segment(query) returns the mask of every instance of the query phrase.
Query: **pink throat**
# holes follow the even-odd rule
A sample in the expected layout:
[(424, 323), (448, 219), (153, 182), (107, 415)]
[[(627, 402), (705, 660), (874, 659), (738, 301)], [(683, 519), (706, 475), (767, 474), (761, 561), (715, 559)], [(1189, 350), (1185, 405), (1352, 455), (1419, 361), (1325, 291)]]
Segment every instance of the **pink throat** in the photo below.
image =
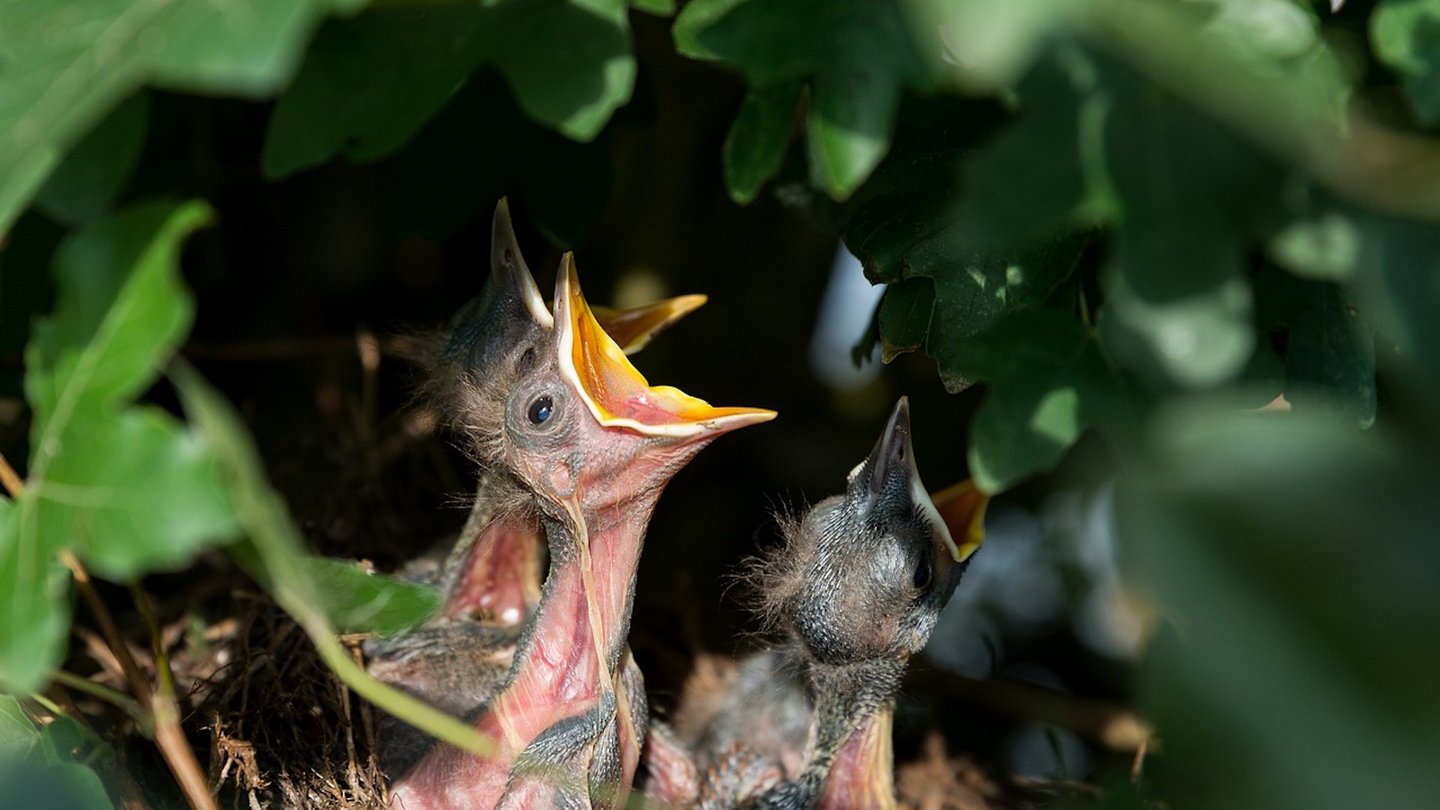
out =
[[(516, 654), (517, 665), (510, 680), (475, 726), (496, 742), (495, 751), (488, 756), (476, 756), (445, 745), (436, 748), (394, 788), (407, 801), (406, 807), (492, 807), (503, 797), (512, 765), (528, 744), (560, 721), (593, 711), (606, 693), (614, 698), (612, 705), (624, 706), (620, 680), (627, 655), (618, 655), (613, 669), (609, 659), (622, 648), (630, 610), (630, 593), (648, 519), (656, 498), (652, 497), (587, 516), (588, 545), (551, 558), (568, 558), (565, 564), (553, 565), (532, 631)], [(627, 785), (638, 762), (639, 741), (621, 738)], [(631, 738), (637, 733), (626, 716), (617, 726), (628, 728)]]

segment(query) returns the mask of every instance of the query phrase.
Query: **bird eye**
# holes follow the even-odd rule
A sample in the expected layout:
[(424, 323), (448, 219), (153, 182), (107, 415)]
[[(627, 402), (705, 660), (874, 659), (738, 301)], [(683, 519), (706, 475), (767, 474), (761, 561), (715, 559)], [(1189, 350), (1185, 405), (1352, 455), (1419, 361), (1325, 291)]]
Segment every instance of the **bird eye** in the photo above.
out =
[(552, 398), (548, 395), (539, 397), (530, 404), (527, 415), (530, 422), (535, 425), (541, 425), (550, 419), (554, 412), (554, 404)]
[(930, 584), (933, 574), (932, 562), (928, 556), (922, 556), (919, 561), (913, 573), (913, 585), (918, 590), (924, 589)]

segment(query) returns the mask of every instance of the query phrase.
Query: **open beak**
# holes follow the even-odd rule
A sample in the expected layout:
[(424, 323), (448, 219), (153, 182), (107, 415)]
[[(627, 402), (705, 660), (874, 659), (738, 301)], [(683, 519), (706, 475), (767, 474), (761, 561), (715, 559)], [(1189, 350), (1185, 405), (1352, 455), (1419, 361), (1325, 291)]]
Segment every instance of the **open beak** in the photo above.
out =
[(966, 561), (984, 542), (984, 519), (989, 496), (977, 488), (972, 479), (967, 479), (930, 496), (934, 507), (949, 530), (955, 544), (955, 562)]
[(653, 338), (687, 315), (706, 303), (709, 298), (701, 293), (675, 297), (628, 309), (617, 309), (599, 306), (592, 307), (592, 312), (601, 327), (627, 355), (633, 355), (648, 345)]
[(671, 386), (652, 386), (629, 361), (621, 347), (604, 331), (581, 293), (572, 254), (565, 253), (557, 280), (554, 308), (562, 373), (581, 397), (598, 423), (608, 427), (623, 427), (644, 435), (683, 438), (711, 436), (775, 418), (776, 411), (738, 407), (714, 407)]

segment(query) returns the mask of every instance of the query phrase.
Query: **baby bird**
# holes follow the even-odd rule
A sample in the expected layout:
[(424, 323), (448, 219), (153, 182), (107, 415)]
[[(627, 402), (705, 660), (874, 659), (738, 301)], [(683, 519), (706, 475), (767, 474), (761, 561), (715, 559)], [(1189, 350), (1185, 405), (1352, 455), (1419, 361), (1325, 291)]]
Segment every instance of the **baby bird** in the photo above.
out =
[(624, 804), (647, 726), (643, 683), (626, 646), (636, 567), (650, 513), (667, 481), (711, 440), (729, 431), (774, 418), (773, 410), (716, 407), (669, 387), (652, 387), (629, 363), (620, 347), (600, 326), (580, 291), (571, 256), (563, 259), (552, 314), (544, 339), (514, 357), (514, 373), (460, 380), (453, 393), (456, 413), (464, 414), (475, 454), (489, 469), (505, 469), (523, 498), (502, 501), (496, 514), (530, 514), (549, 547), (551, 565), (533, 618), (525, 625), (503, 684), (474, 716), (474, 725), (497, 743), (484, 757), (438, 745), (394, 785), (394, 793), (407, 808), (454, 807), (618, 806)]
[[(457, 541), (409, 565), (401, 575), (438, 585), (445, 597), (440, 612), (422, 627), (398, 636), (366, 643), (369, 670), (374, 676), (456, 716), (469, 717), (496, 692), (507, 676), (523, 624), (539, 601), (546, 554), (533, 494), (503, 465), (484, 466), (470, 515)], [(490, 275), (482, 293), (458, 312), (445, 339), (433, 349), (428, 397), (463, 435), (476, 428), (469, 418), (475, 403), (462, 405), (462, 393), (472, 397), (480, 390), (502, 398), (526, 369), (521, 359), (534, 355), (553, 333), (553, 319), (520, 252), (505, 199), (500, 200), (493, 219)], [(660, 331), (704, 303), (706, 297), (692, 294), (628, 310), (604, 310), (597, 315), (602, 327), (627, 351), (636, 351)], [(394, 779), (402, 775), (434, 744), (432, 739), (395, 718), (381, 716), (382, 766)]]
[[(845, 492), (820, 502), (798, 519), (784, 520), (784, 543), (751, 566), (767, 626), (785, 636), (785, 642), (742, 663), (730, 692), (707, 712), (708, 721), (687, 736), (695, 751), (694, 770), (675, 766), (678, 740), (662, 735), (651, 751), (663, 760), (658, 767), (650, 761), (654, 796), (703, 807), (806, 808), (894, 808), (891, 729), (895, 697), (909, 659), (927, 643), (939, 615), (983, 537), (982, 523), (986, 499), (968, 481), (931, 500), (915, 468), (907, 400), (901, 398), (871, 455), (850, 472)], [(693, 784), (676, 784), (676, 776), (695, 779)]]

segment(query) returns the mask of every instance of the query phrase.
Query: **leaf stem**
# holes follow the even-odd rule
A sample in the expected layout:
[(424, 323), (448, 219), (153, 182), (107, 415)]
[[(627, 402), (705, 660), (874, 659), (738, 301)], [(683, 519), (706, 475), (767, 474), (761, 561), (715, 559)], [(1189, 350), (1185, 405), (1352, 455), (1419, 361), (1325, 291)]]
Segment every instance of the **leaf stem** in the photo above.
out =
[[(65, 670), (58, 670), (52, 674), (53, 680), (61, 685), (113, 704), (124, 711), (138, 724), (147, 735), (153, 733), (153, 717), (134, 699), (122, 692)], [(45, 706), (52, 711), (59, 713), (59, 707)], [(41, 697), (36, 695), (37, 703)]]

